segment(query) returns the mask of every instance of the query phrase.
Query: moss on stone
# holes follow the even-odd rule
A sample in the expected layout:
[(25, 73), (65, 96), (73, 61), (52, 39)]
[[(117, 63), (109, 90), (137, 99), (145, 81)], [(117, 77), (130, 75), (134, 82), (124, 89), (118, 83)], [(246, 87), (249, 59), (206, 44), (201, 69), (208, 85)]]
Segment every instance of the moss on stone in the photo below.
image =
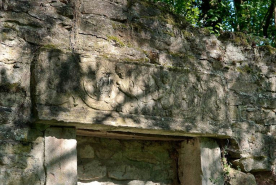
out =
[(174, 19), (172, 15), (168, 14), (167, 15), (161, 16), (162, 20), (171, 25), (176, 25), (175, 19)]
[(141, 63), (149, 62), (150, 61), (146, 59), (148, 58), (131, 59), (132, 58), (126, 58), (122, 59), (122, 61), (132, 63), (134, 62)]
[(146, 56), (149, 56), (149, 51), (147, 51), (139, 47), (134, 47), (132, 48), (142, 53)]
[(21, 88), (19, 83), (12, 83), (10, 84), (6, 84), (0, 85), (0, 92), (16, 93), (24, 92), (24, 90), (22, 87)]
[(183, 53), (173, 52), (169, 52), (167, 53), (173, 57), (184, 58), (186, 55)]
[(10, 24), (6, 22), (3, 24), (4, 29), (5, 28), (11, 29), (15, 30), (15, 26), (12, 24)]
[(132, 23), (131, 26), (133, 30), (139, 32), (140, 33), (144, 30), (145, 30), (151, 33), (154, 33), (154, 30), (152, 30), (145, 26), (144, 24), (140, 23)]
[(170, 71), (179, 72), (185, 73), (189, 73), (192, 71), (188, 68), (179, 67), (173, 66), (163, 66)]
[(111, 22), (113, 23), (111, 24), (114, 30), (122, 29), (126, 29), (129, 27), (127, 25), (123, 24), (116, 24), (115, 22)]
[(55, 50), (59, 50), (59, 48), (55, 45), (51, 44), (47, 44), (45, 45), (44, 45), (40, 48), (44, 49)]
[(107, 36), (107, 37), (109, 41), (112, 41), (116, 43), (119, 47), (123, 47), (126, 46), (124, 42), (121, 41), (118, 37), (110, 35)]
[(132, 43), (128, 41), (127, 43), (126, 41), (126, 46), (129, 48), (133, 48), (133, 44)]
[(263, 45), (265, 46), (261, 46), (258, 48), (262, 51), (266, 51), (271, 55), (276, 54), (276, 48), (273, 47), (269, 45)]
[(170, 35), (171, 37), (175, 37), (175, 34), (171, 31), (164, 31), (163, 33)]
[(236, 43), (237, 45), (248, 46), (249, 45), (247, 36), (245, 34), (241, 32), (237, 32), (236, 34), (235, 32), (235, 36), (233, 40), (235, 44)]
[(109, 55), (108, 55), (105, 53), (101, 55), (103, 58), (108, 59), (110, 58)]
[(8, 34), (4, 32), (1, 33), (1, 38), (3, 41), (8, 39)]
[(141, 32), (143, 28), (140, 24), (136, 23), (132, 23), (131, 25), (131, 29), (136, 31), (140, 33), (141, 33)]
[(211, 34), (209, 29), (207, 28), (203, 28), (201, 29), (200, 30), (200, 31), (203, 35), (208, 36), (212, 35)]
[(243, 65), (245, 66), (237, 67), (237, 71), (241, 73), (251, 73), (252, 71), (252, 69), (247, 65)]
[(187, 55), (187, 59), (194, 60), (197, 58), (193, 55)]
[(171, 15), (164, 15), (160, 16), (143, 16), (140, 18), (145, 19), (149, 19), (156, 20), (161, 22), (165, 22), (166, 23), (175, 26), (173, 25), (177, 25), (174, 19)]
[(219, 37), (220, 40), (225, 41), (230, 41), (234, 43), (234, 44), (238, 46), (242, 46), (245, 47), (250, 46), (250, 42), (251, 44), (252, 42), (251, 38), (244, 33), (240, 32), (226, 32), (222, 33)]
[(143, 1), (139, 1), (140, 5), (141, 4), (145, 7), (153, 6), (149, 3), (151, 2)]
[(190, 32), (186, 30), (182, 30), (182, 33), (185, 38), (189, 38), (194, 37), (193, 33)]

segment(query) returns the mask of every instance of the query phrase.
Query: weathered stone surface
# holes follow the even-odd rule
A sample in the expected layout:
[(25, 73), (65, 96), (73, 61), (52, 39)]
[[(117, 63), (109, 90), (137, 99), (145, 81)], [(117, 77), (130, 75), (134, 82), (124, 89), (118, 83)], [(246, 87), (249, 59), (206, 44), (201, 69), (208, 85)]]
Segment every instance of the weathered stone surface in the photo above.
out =
[(161, 183), (158, 183), (150, 181), (145, 181), (133, 180), (135, 181), (131, 181), (127, 184), (132, 185), (161, 185)]
[[(44, 160), (44, 153), (40, 151), (44, 151), (44, 141), (42, 135), (38, 130), (34, 129), (33, 128), (32, 133), (35, 133), (32, 138), (30, 133), (29, 135), (30, 129), (26, 128), (20, 130), (10, 127), (6, 125), (8, 132), (3, 133), (1, 138), (0, 163), (1, 168), (0, 173), (0, 177), (1, 183), (4, 182), (3, 184), (26, 184), (30, 183), (37, 185), (41, 185), (45, 183), (45, 175), (43, 166)], [(4, 130), (3, 128), (0, 130)]]
[[(130, 181), (126, 184), (131, 185), (161, 185), (164, 183), (158, 183), (150, 181), (146, 181), (132, 180), (134, 181)], [(91, 182), (86, 183), (80, 182), (78, 182), (78, 185), (117, 185), (117, 183), (107, 182), (103, 182), (93, 181)]]
[(239, 171), (232, 169), (231, 169), (229, 173), (230, 181), (229, 179), (229, 184), (232, 185), (242, 184), (245, 185), (257, 185), (255, 178), (252, 174), (247, 174), (240, 171)]
[(76, 138), (75, 128), (60, 128), (56, 127), (56, 128), (52, 127), (47, 129), (45, 133), (45, 167), (47, 177), (46, 180), (46, 184), (77, 184), (77, 161)]
[[(161, 13), (158, 8), (146, 3), (120, 1), (116, 2), (107, 1), (103, 2), (97, 1), (93, 4), (84, 0), (81, 5), (78, 19), (76, 48), (77, 54), (49, 48), (41, 52), (35, 70), (37, 78), (37, 102), (38, 118), (51, 124), (72, 125), (82, 128), (103, 129), (132, 132), (194, 136), (201, 135), (219, 137), (234, 137), (240, 148), (230, 154), (243, 160), (253, 160), (252, 164), (259, 163), (257, 159), (263, 158), (267, 159), (271, 150), (267, 147), (270, 142), (270, 136), (266, 137), (275, 121), (275, 102), (273, 74), (272, 68), (265, 67), (271, 64), (266, 47), (254, 48), (244, 45), (245, 36), (241, 34), (233, 35), (222, 35), (220, 40), (203, 32), (192, 28), (184, 21), (177, 20), (169, 14)], [(262, 167), (253, 164), (252, 170), (268, 170), (269, 163)], [(185, 28), (181, 30), (178, 26)], [(105, 158), (111, 157), (107, 154)]]
[(215, 183), (216, 184), (224, 184), (224, 179), (222, 167), (221, 162), (221, 152), (219, 147), (216, 141), (211, 139), (204, 138), (200, 138), (200, 154), (201, 162), (202, 180), (202, 184), (205, 184), (210, 185)]
[[(176, 24), (170, 14), (162, 15), (156, 7), (148, 9), (148, 5), (136, 2), (122, 2), (97, 1), (89, 7), (89, 1), (83, 1), (80, 12), (84, 15), (79, 17), (78, 41), (76, 50), (80, 53), (71, 55), (58, 50), (48, 48), (40, 53), (38, 62), (35, 68), (35, 73), (37, 77), (37, 89), (38, 117), (42, 120), (49, 120), (53, 119), (61, 121), (90, 124), (92, 119), (105, 125), (114, 125), (128, 127), (139, 127), (145, 129), (158, 129), (179, 130), (189, 133), (204, 133), (208, 135), (231, 135), (230, 124), (227, 113), (226, 99), (227, 95), (222, 77), (218, 74), (213, 73), (197, 75), (195, 71), (198, 60), (193, 53), (184, 54), (180, 53), (187, 50), (187, 41), (182, 38), (181, 31), (172, 25)], [(104, 120), (92, 116), (94, 111), (94, 115), (105, 114), (99, 111), (111, 111), (111, 116)], [(79, 109), (81, 115), (88, 113), (93, 117), (81, 116), (74, 117), (72, 108)], [(162, 121), (167, 120), (161, 124), (161, 129), (153, 125), (156, 119)], [(123, 13), (130, 20), (125, 24), (114, 21), (124, 20)], [(141, 35), (149, 45), (141, 44)], [(132, 114), (139, 115), (137, 118), (126, 118)], [(186, 45), (173, 45), (174, 41), (178, 43), (184, 42)], [(115, 120), (127, 120), (127, 125)], [(217, 41), (216, 51), (222, 43)], [(139, 120), (140, 115), (150, 116)], [(125, 8), (129, 8), (129, 14), (125, 14)], [(153, 19), (163, 15), (165, 19)], [(139, 32), (133, 32), (133, 27), (137, 28)], [(157, 29), (156, 33), (148, 31)], [(218, 54), (211, 54), (213, 58)], [(67, 70), (63, 73), (66, 68), (75, 70)], [(125, 116), (116, 116), (117, 113)], [(58, 110), (61, 105), (63, 110)], [(134, 16), (140, 18), (134, 20)], [(49, 107), (40, 105), (50, 105)]]
[(270, 171), (270, 167), (268, 159), (264, 157), (253, 157), (247, 156), (244, 158), (242, 158), (238, 160), (233, 161), (233, 165), (234, 164), (241, 167), (245, 172), (264, 171)]
[(123, 0), (119, 2), (120, 1), (115, 2), (111, 0), (109, 1), (104, 1), (104, 2), (100, 0), (91, 1), (87, 0), (83, 0), (81, 8), (81, 13), (86, 14), (91, 14), (102, 15), (114, 20), (123, 21), (127, 19), (126, 8), (127, 4), (127, 0)]
[[(37, 94), (41, 94), (38, 98), (38, 102), (42, 104), (48, 104), (53, 106), (63, 104), (66, 115), (63, 110), (58, 114), (56, 114), (58, 110), (48, 112), (48, 107), (39, 107), (39, 115), (40, 119), (58, 119), (59, 121), (76, 122), (91, 124), (91, 118), (102, 124), (130, 127), (141, 127), (147, 129), (155, 128), (155, 120), (164, 120), (163, 128), (170, 130), (179, 130), (192, 133), (203, 133), (217, 135), (232, 135), (229, 129), (228, 120), (224, 113), (226, 110), (224, 88), (220, 77), (215, 75), (203, 75), (200, 77), (189, 71), (174, 71), (166, 70), (150, 66), (139, 66), (131, 64), (127, 64), (108, 62), (78, 63), (77, 56), (69, 58), (65, 53), (50, 51), (50, 53), (43, 53), (40, 64), (37, 67), (38, 83), (37, 90)], [(100, 111), (112, 111), (107, 119), (97, 118), (91, 113), (89, 117), (85, 116), (76, 117), (70, 112), (79, 107), (84, 107), (79, 114), (83, 114), (88, 111), (91, 112), (95, 111), (94, 115), (99, 115)], [(135, 120), (127, 115), (142, 115)], [(74, 105), (70, 104), (72, 98), (79, 102)], [(115, 120), (120, 119), (130, 119), (124, 123)], [(49, 55), (53, 56), (51, 61), (43, 57)], [(49, 74), (47, 69), (56, 69)], [(75, 70), (70, 72), (68, 70), (61, 72), (67, 68)], [(123, 118), (115, 116), (117, 111)], [(44, 94), (47, 89), (53, 89)], [(45, 74), (40, 72), (44, 68)]]
[(181, 143), (181, 147), (179, 157), (178, 164), (179, 168), (178, 172), (179, 178), (181, 184), (207, 185), (218, 184), (224, 184), (224, 179), (220, 156), (221, 154), (220, 149), (216, 141), (209, 139), (202, 138), (200, 139), (189, 139)]
[(274, 184), (272, 185), (276, 184), (276, 178), (275, 174), (274, 174), (270, 172), (256, 172), (258, 173), (254, 173), (254, 175), (256, 179), (257, 184), (260, 185), (270, 185)]
[(199, 139), (190, 139), (192, 140), (183, 141), (181, 144), (181, 148), (179, 154), (179, 158), (178, 163), (179, 167), (178, 172), (179, 179), (181, 184), (188, 184), (188, 183), (196, 185), (200, 185), (202, 184), (201, 173), (201, 163), (200, 152), (201, 154), (200, 147), (200, 143)]
[(79, 149), (78, 154), (79, 157), (82, 158), (93, 158), (95, 157), (94, 150), (90, 145), (86, 145), (85, 147)]
[(79, 165), (78, 166), (78, 180), (86, 180), (86, 181), (90, 180), (94, 180), (101, 179), (105, 177), (107, 172), (106, 166), (102, 165), (99, 161), (93, 161), (81, 160)]
[(122, 165), (124, 166), (117, 167), (111, 168), (108, 174), (108, 175), (111, 179), (120, 180), (137, 179), (149, 180), (150, 179), (150, 175), (147, 171), (143, 171), (142, 169), (137, 168), (133, 166)]
[(78, 146), (78, 153), (84, 149), (82, 148), (91, 148), (96, 152), (94, 158), (89, 158), (90, 153), (82, 153), (82, 155), (78, 155), (78, 180), (81, 184), (85, 182), (95, 183), (99, 182), (103, 184), (123, 182), (123, 184), (150, 184), (154, 183), (159, 184), (178, 184), (177, 175), (177, 149), (178, 145), (177, 142), (167, 141), (142, 141), (110, 139), (102, 138), (77, 136)]

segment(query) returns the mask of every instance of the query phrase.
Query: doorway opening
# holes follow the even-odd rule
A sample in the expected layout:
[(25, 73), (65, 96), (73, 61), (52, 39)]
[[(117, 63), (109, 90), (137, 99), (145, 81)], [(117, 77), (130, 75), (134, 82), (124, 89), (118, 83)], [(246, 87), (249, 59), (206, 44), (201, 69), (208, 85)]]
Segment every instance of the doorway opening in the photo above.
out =
[(178, 170), (178, 154), (183, 138), (171, 137), (161, 136), (163, 137), (154, 137), (146, 135), (128, 134), (118, 134), (114, 133), (110, 134), (100, 134), (96, 132), (89, 133), (85, 131), (81, 133), (79, 130), (77, 137), (77, 143), (78, 179), (78, 185), (158, 185), (179, 185)]

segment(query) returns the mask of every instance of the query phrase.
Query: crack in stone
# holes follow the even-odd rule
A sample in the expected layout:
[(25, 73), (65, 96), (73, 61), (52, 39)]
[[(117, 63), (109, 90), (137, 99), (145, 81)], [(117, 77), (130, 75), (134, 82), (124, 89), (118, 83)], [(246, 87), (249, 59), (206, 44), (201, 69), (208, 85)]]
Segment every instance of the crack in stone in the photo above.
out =
[(77, 45), (77, 40), (78, 28), (80, 13), (81, 4), (80, 0), (76, 0), (74, 4), (74, 12), (73, 19), (72, 30), (70, 36), (70, 47), (73, 53), (74, 52), (75, 52)]

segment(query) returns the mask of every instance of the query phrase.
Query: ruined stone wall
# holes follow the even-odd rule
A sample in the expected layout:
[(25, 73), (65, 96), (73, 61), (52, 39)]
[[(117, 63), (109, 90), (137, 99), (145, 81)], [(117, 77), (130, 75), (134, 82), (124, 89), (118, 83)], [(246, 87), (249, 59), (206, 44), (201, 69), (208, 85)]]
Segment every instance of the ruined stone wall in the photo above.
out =
[(179, 142), (144, 141), (126, 140), (86, 137), (77, 137), (78, 144), (77, 148), (78, 154), (78, 176), (79, 184), (87, 182), (99, 181), (105, 184), (138, 184), (140, 183), (161, 185), (162, 184), (178, 184), (179, 181), (177, 177), (178, 172), (177, 167), (178, 151), (180, 147)]
[[(45, 138), (50, 134), (44, 131), (51, 126), (74, 127), (78, 130), (88, 129), (111, 133), (132, 133), (186, 137), (212, 137), (220, 143), (223, 154), (232, 165), (239, 177), (254, 174), (258, 183), (275, 184), (272, 174), (275, 170), (276, 94), (276, 49), (269, 46), (257, 46), (243, 33), (225, 33), (217, 38), (204, 29), (195, 28), (188, 24), (184, 18), (174, 15), (166, 10), (166, 5), (161, 3), (153, 4), (142, 1), (126, 0), (0, 0), (0, 168), (0, 182), (4, 184), (45, 184), (47, 177), (47, 166), (45, 166)], [(231, 184), (240, 183), (237, 179)]]

